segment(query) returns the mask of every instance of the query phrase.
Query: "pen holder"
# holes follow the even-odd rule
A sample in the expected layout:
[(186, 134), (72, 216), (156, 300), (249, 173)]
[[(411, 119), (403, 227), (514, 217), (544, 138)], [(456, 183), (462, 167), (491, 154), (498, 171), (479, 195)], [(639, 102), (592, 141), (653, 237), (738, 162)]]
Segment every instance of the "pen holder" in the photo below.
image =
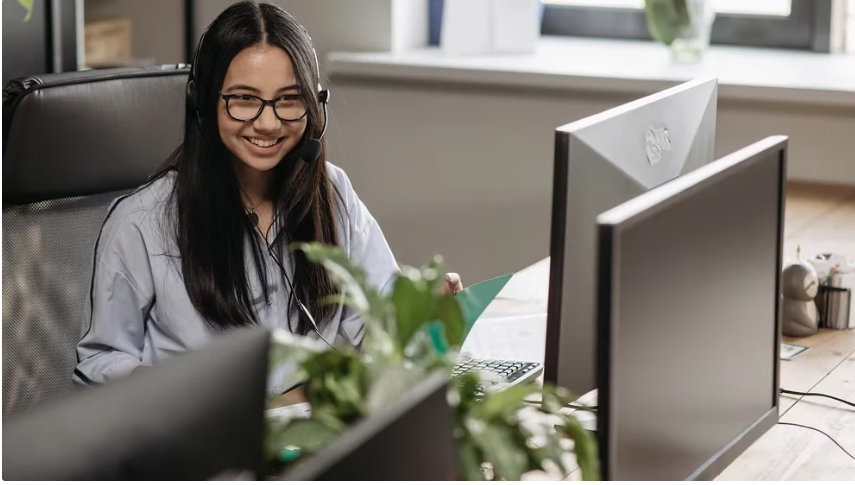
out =
[(819, 327), (837, 330), (844, 330), (852, 328), (850, 324), (851, 298), (851, 289), (826, 285), (820, 285), (815, 300), (819, 315)]

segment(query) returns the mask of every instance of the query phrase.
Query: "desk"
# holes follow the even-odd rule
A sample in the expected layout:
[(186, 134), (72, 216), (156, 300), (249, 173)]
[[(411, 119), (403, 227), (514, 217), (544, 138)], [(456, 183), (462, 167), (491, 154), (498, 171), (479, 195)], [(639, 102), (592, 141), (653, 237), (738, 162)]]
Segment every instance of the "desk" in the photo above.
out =
[[(549, 266), (547, 258), (517, 273), (484, 314), (484, 326), (479, 322), (471, 332), (464, 349), (479, 357), (543, 361)], [(812, 430), (778, 425), (764, 435), (719, 476), (718, 480), (840, 480), (855, 478), (855, 464), (826, 437)], [(781, 361), (781, 386), (794, 391), (826, 393), (855, 402), (855, 331), (834, 331), (822, 330), (816, 335), (801, 339), (784, 338), (785, 342), (807, 346), (811, 349), (791, 361)], [(798, 399), (780, 397), (780, 420), (812, 426), (827, 432), (851, 452), (855, 452), (855, 411), (835, 401), (810, 397)], [(597, 397), (592, 393), (582, 398), (589, 403)], [(569, 479), (580, 479), (578, 471), (570, 475)]]

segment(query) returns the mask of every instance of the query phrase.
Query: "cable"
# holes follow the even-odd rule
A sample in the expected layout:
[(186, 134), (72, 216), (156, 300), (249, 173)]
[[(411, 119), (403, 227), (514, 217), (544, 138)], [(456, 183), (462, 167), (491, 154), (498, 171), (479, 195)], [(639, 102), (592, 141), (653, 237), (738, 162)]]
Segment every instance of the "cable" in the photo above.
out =
[(330, 343), (321, 333), (312, 315), (296, 294), (294, 287), (289, 278), (281, 261), (275, 253), (274, 249), (270, 246), (265, 244), (271, 257), (275, 261), (281, 272), (291, 289), (291, 293), (300, 309), (308, 319), (311, 325), (312, 329), (324, 343), (337, 352), (339, 352), (337, 348)]
[[(335, 351), (340, 353), (341, 352), (322, 335), (315, 320), (307, 308), (297, 295), (293, 284), (288, 276), (283, 264), (277, 255), (272, 245), (267, 243), (267, 237), (271, 228), (273, 227), (273, 223), (271, 223), (264, 238), (264, 245), (267, 249), (269, 255), (277, 265), (282, 275), (290, 288), (291, 297), (297, 302), (298, 309), (302, 311), (309, 321), (312, 329), (325, 344)], [(248, 221), (251, 227), (254, 226), (251, 231), (256, 232), (256, 237), (262, 237), (260, 228), (257, 224), (253, 224), (252, 221)], [(258, 232), (254, 231), (257, 227)]]
[[(594, 413), (598, 413), (598, 406), (595, 405), (591, 406), (580, 404), (569, 403), (563, 407), (567, 409), (572, 409), (576, 411), (586, 411)], [(524, 403), (534, 405), (541, 405), (543, 400), (539, 399), (534, 399), (524, 398), (523, 401)]]
[(804, 393), (785, 389), (781, 387), (780, 392), (782, 394), (787, 394), (799, 396), (817, 397), (821, 397), (831, 399), (840, 402), (849, 406), (855, 408), (855, 403), (833, 396), (825, 394), (819, 393), (810, 393), (812, 392)]
[(786, 422), (779, 422), (778, 424), (782, 425), (793, 426), (812, 430), (820, 433), (824, 435), (828, 438), (850, 458), (855, 460), (855, 455), (846, 450), (843, 446), (827, 433), (819, 429), (809, 426), (801, 424)]

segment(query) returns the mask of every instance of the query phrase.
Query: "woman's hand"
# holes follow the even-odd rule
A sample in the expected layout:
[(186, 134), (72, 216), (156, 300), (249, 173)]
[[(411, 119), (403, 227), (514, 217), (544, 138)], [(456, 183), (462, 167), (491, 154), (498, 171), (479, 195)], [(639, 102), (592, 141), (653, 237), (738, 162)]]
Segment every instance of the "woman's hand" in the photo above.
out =
[(455, 295), (464, 289), (460, 276), (456, 273), (447, 273), (445, 277), (445, 283), (442, 288), (441, 293)]
[(307, 402), (307, 398), (304, 387), (302, 385), (272, 399), (267, 402), (267, 409), (271, 409), (293, 405), (301, 403)]

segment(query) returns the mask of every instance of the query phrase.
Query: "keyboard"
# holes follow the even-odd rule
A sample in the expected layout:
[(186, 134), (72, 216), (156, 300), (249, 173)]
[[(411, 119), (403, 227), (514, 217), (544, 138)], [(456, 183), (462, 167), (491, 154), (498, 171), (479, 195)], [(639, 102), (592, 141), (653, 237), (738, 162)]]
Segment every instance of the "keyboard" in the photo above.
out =
[(541, 375), (543, 367), (540, 363), (530, 362), (495, 360), (485, 360), (469, 358), (457, 363), (452, 372), (453, 377), (472, 372), (479, 372), (482, 382), (479, 392), (483, 393), (483, 387), (486, 383), (492, 391), (497, 392), (519, 384), (532, 381)]

